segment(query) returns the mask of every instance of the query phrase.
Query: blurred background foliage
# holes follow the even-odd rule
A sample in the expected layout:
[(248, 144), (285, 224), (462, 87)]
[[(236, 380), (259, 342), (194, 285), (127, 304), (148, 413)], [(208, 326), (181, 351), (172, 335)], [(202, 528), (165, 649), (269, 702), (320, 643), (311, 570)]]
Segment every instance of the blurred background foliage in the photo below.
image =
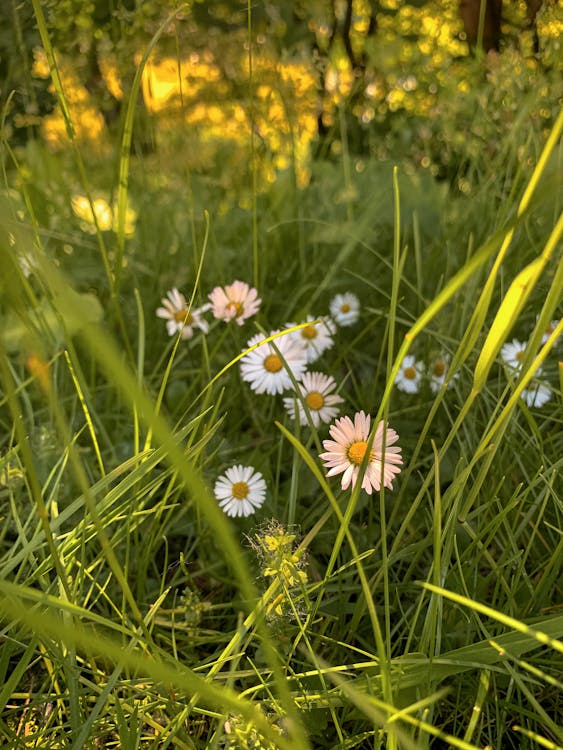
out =
[[(108, 275), (99, 258), (103, 243), (108, 266), (124, 265), (121, 290), (128, 301), (134, 289), (158, 277), (165, 286), (183, 285), (195, 277), (205, 209), (213, 213), (207, 263), (217, 284), (234, 273), (249, 278), (253, 206), (259, 219), (260, 245), (266, 243), (276, 271), (271, 283), (289, 283), (295, 273), (307, 275), (306, 245), (324, 249), (327, 259), (340, 252), (351, 269), (347, 248), (352, 235), (383, 247), (393, 235), (392, 164), (399, 164), (404, 239), (430, 238), (443, 249), (448, 267), (461, 261), (456, 215), (471, 227), (467, 253), (491, 231), (496, 209), (503, 213), (529, 177), (559, 109), (562, 90), (560, 35), (563, 22), (561, 7), (548, 1), (530, 16), (530, 2), (505, 2), (497, 29), (487, 21), (468, 0), (324, 0), (250, 3), (234, 0), (219, 2), (160, 0), (41, 0), (42, 7), (74, 128), (71, 144), (41, 42), (31, 0), (9, 0), (0, 7), (0, 61), (2, 160), (9, 189), (4, 206), (18, 232), (28, 232), (13, 245), (25, 274), (33, 267), (34, 243), (30, 226), (36, 226), (48, 256), (71, 276), (84, 297), (85, 319), (97, 318), (100, 312), (91, 307), (92, 294), (108, 308)], [(122, 238), (118, 237), (119, 164), (125, 117), (136, 72), (156, 33), (161, 34), (144, 67), (135, 112), (128, 191)], [(24, 322), (12, 320), (3, 339), (9, 350), (22, 348)], [(122, 304), (124, 323), (133, 331), (137, 325), (135, 305)], [(364, 253), (353, 266), (364, 277), (367, 261)], [(162, 290), (156, 290), (146, 304), (156, 308)], [(46, 349), (56, 351), (57, 326), (46, 325), (56, 339)], [(85, 168), (77, 168), (77, 148)], [(380, 260), (371, 258), (380, 275)]]
[[(170, 286), (188, 283), (195, 275), (205, 208), (213, 213), (207, 263), (217, 284), (234, 273), (248, 277), (252, 232), (250, 212), (254, 204), (260, 224), (261, 244), (267, 242), (277, 277), (269, 282), (289, 283), (294, 273), (306, 274), (306, 246), (312, 243), (330, 258), (355, 235), (384, 247), (393, 233), (392, 164), (400, 165), (403, 232), (438, 242), (446, 254), (459, 245), (456, 210), (471, 224), (470, 247), (492, 231), (493, 204), (502, 212), (527, 181), (558, 111), (562, 90), (560, 35), (563, 21), (559, 5), (545, 3), (531, 22), (527, 3), (505, 2), (497, 37), (485, 23), (476, 35), (467, 21), (469, 0), (324, 0), (252, 3), (250, 20), (247, 3), (162, 0), (45, 0), (41, 2), (75, 133), (71, 144), (39, 35), (32, 1), (9, 0), (1, 6), (7, 22), (0, 24), (0, 51), (3, 151), (10, 209), (21, 229), (36, 224), (48, 256), (73, 278), (88, 310), (85, 319), (96, 318), (89, 294), (108, 304), (107, 272), (100, 263), (100, 242), (105, 244), (110, 267), (121, 257), (124, 300), (136, 288), (157, 277)], [(152, 39), (162, 32), (144, 67), (135, 115), (123, 240), (118, 239), (119, 162), (125, 117), (136, 71)], [(26, 273), (34, 263), (31, 230), (17, 245), (19, 262)], [(21, 348), (24, 322), (12, 320), (3, 339), (9, 350)], [(125, 324), (133, 331), (137, 324), (135, 305), (122, 305)], [(365, 255), (353, 265), (363, 276), (367, 261)], [(158, 306), (159, 289), (146, 305)], [(188, 251), (193, 267), (180, 260)], [(85, 167), (77, 169), (76, 148)], [(455, 204), (455, 195), (472, 199)]]
[[(216, 187), (224, 192), (224, 209), (237, 202), (245, 208), (250, 196), (249, 133), (253, 133), (261, 189), (268, 187), (282, 171), (292, 170), (297, 187), (305, 187), (311, 179), (311, 157), (340, 159), (343, 148), (353, 156), (400, 160), (411, 173), (419, 166), (466, 193), (472, 190), (473, 178), (498, 152), (511, 129), (533, 129), (540, 134), (549, 131), (561, 97), (561, 10), (557, 3), (505, 2), (496, 28), (488, 16), (500, 9), (490, 0), (478, 29), (480, 4), (469, 0), (324, 0), (251, 3), (250, 37), (247, 3), (235, 0), (217, 2), (160, 0), (43, 0), (42, 4), (75, 125), (77, 142), (87, 144), (92, 158), (118, 147), (122, 107), (128, 96), (137, 64), (155, 32), (175, 11), (145, 69), (135, 125), (134, 150), (149, 159), (155, 155), (170, 180), (184, 172), (212, 174)], [(69, 147), (63, 118), (56, 102), (30, 1), (7, 0), (3, 5), (0, 38), (0, 76), (4, 134), (11, 143), (24, 144), (39, 137), (52, 152)]]

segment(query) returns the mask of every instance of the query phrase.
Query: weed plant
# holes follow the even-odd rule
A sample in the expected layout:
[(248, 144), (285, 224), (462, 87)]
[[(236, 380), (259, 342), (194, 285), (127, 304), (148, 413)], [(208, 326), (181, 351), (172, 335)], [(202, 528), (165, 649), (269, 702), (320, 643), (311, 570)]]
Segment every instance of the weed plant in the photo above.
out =
[[(68, 154), (56, 158), (35, 141), (16, 151), (3, 141), (4, 182), (0, 206), (2, 311), (0, 431), (0, 613), (0, 735), (2, 748), (407, 748), (556, 748), (562, 746), (563, 629), (561, 571), (563, 559), (561, 389), (556, 365), (563, 272), (561, 257), (560, 115), (547, 138), (532, 130), (525, 144), (509, 134), (468, 198), (416, 170), (411, 176), (378, 161), (355, 162), (344, 150), (340, 161), (314, 163), (309, 187), (298, 189), (290, 171), (263, 193), (253, 187), (251, 208), (220, 212), (213, 181), (205, 175), (159, 173), (157, 157), (130, 154), (139, 72), (128, 102), (120, 148), (114, 163), (89, 162), (71, 136)], [(320, 458), (330, 425), (298, 418), (301, 409), (282, 340), (329, 316), (331, 299), (347, 291), (360, 299), (359, 318), (349, 326), (331, 325), (333, 342), (309, 368), (334, 377), (341, 417), (363, 411), (397, 431), (404, 464), (392, 484), (370, 494), (326, 475)], [(292, 386), (281, 395), (257, 394), (241, 376), (241, 358), (253, 336), (282, 330), (293, 321), (293, 330), (269, 342)], [(251, 515), (227, 517), (214, 494), (217, 479), (230, 467), (241, 465), (261, 473), (267, 491)], [(253, 317), (226, 322), (205, 309), (210, 291), (239, 279), (257, 289), (262, 303)], [(156, 310), (174, 287), (206, 323), (186, 339), (181, 323), (171, 337)], [(39, 1), (34, 7), (57, 94), (66, 112)], [(373, 428), (358, 464), (360, 476), (368, 472)], [(282, 397), (294, 402), (292, 419)]]

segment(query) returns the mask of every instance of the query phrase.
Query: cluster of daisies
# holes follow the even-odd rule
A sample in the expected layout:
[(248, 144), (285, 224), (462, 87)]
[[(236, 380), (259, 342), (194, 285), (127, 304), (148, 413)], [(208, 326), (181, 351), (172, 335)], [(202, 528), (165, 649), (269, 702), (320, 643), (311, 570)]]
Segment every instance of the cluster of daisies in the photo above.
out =
[[(342, 490), (353, 488), (361, 476), (362, 488), (369, 494), (383, 486), (391, 489), (393, 480), (402, 465), (401, 448), (395, 445), (399, 439), (397, 433), (381, 421), (371, 436), (371, 417), (360, 410), (354, 417), (336, 418), (343, 400), (336, 392), (337, 384), (333, 377), (318, 371), (308, 371), (309, 366), (333, 345), (337, 327), (353, 326), (359, 318), (360, 304), (355, 294), (337, 294), (330, 303), (330, 315), (317, 318), (310, 316), (302, 323), (289, 322), (282, 328), (270, 332), (268, 336), (258, 333), (249, 339), (240, 362), (241, 377), (256, 394), (287, 394), (283, 399), (285, 410), (303, 426), (311, 425), (315, 428), (335, 420), (329, 430), (331, 439), (323, 441), (324, 452), (320, 455), (329, 476), (341, 475)], [(210, 329), (204, 313), (210, 312), (215, 319), (241, 324), (258, 312), (261, 302), (257, 290), (240, 280), (229, 285), (215, 288), (208, 296), (209, 302), (198, 308), (190, 308), (184, 295), (177, 289), (169, 290), (156, 314), (165, 320), (169, 335), (179, 335), (184, 339), (192, 338), (197, 328), (206, 335)], [(239, 464), (229, 468), (215, 482), (214, 493), (221, 508), (230, 516), (247, 516), (263, 505), (266, 495), (266, 484), (261, 474), (252, 467)]]
[[(534, 407), (539, 408), (546, 404), (552, 397), (552, 391), (546, 382), (543, 381), (544, 373), (541, 367), (535, 374), (535, 378), (528, 387), (522, 390), (521, 397), (529, 407)], [(526, 344), (514, 338), (511, 342), (505, 343), (501, 349), (501, 357), (508, 370), (511, 375), (516, 375), (520, 371), (526, 350)], [(542, 344), (546, 342), (559, 323), (558, 319), (550, 322), (542, 337)]]
[(156, 315), (165, 320), (169, 336), (180, 334), (182, 339), (188, 339), (192, 338), (197, 328), (205, 334), (209, 333), (209, 323), (204, 317), (205, 313), (211, 310), (214, 317), (227, 323), (234, 320), (239, 326), (243, 325), (245, 320), (258, 312), (261, 302), (256, 289), (251, 288), (244, 282), (236, 281), (225, 287), (216, 286), (208, 296), (210, 302), (196, 308), (189, 306), (185, 296), (175, 287), (167, 293), (167, 297), (162, 299), (162, 306), (157, 308)]
[[(413, 394), (418, 392), (425, 379), (427, 379), (433, 393), (437, 393), (444, 384), (449, 365), (449, 357), (444, 354), (440, 354), (432, 360), (428, 369), (422, 361), (418, 360), (412, 355), (405, 356), (395, 379), (395, 383), (398, 389), (406, 393)], [(448, 387), (451, 387), (453, 380), (457, 376), (457, 372), (453, 379), (449, 381)]]
[[(449, 357), (444, 354), (440, 354), (432, 360), (429, 367), (412, 355), (407, 355), (403, 360), (395, 381), (397, 388), (406, 393), (413, 394), (418, 392), (422, 384), (427, 380), (433, 393), (437, 393), (444, 384), (449, 366)], [(542, 380), (545, 373), (540, 369), (531, 385), (522, 391), (521, 397), (529, 407), (540, 408), (548, 402), (552, 395), (552, 391), (546, 382)], [(526, 350), (526, 344), (516, 339), (502, 346), (500, 355), (510, 374), (517, 374), (521, 368), (521, 364)], [(545, 343), (560, 321), (556, 320), (550, 322), (542, 338), (542, 343)], [(447, 387), (451, 387), (458, 374), (457, 372), (450, 380)]]

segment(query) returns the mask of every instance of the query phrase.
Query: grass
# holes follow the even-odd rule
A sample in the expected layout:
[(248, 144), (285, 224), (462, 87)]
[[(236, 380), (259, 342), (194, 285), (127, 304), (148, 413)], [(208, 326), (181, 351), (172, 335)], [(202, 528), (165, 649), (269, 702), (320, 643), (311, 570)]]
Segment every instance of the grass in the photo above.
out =
[[(0, 206), (4, 331), (1, 338), (0, 599), (3, 638), (0, 665), (0, 733), (3, 748), (201, 748), (205, 747), (512, 748), (561, 747), (563, 662), (561, 453), (561, 400), (555, 354), (562, 324), (543, 342), (546, 325), (558, 316), (562, 285), (560, 197), (551, 169), (560, 159), (561, 115), (546, 140), (536, 131), (526, 141), (533, 166), (509, 173), (522, 143), (516, 130), (467, 198), (419, 174), (368, 161), (357, 174), (346, 148), (342, 163), (315, 162), (309, 187), (299, 190), (287, 174), (261, 194), (251, 173), (252, 207), (221, 214), (207, 176), (181, 174), (159, 186), (149, 157), (131, 158), (129, 147), (135, 109), (132, 94), (116, 162), (98, 167), (76, 144), (57, 159), (37, 144), (16, 152), (4, 141), (4, 186)], [(250, 337), (309, 315), (326, 315), (333, 294), (350, 289), (362, 299), (360, 322), (335, 333), (335, 344), (315, 366), (336, 378), (346, 415), (361, 410), (389, 421), (399, 434), (405, 463), (390, 492), (341, 491), (338, 478), (327, 478), (317, 457), (329, 428), (298, 425), (285, 414), (280, 397), (254, 394), (239, 375), (238, 360)], [(259, 314), (243, 326), (212, 319), (209, 334), (170, 338), (154, 312), (168, 288), (178, 286), (197, 307), (214, 287), (238, 278), (256, 282), (263, 301)], [(267, 503), (253, 516), (236, 520), (223, 515), (212, 492), (217, 476), (234, 463), (256, 466), (267, 482)], [(112, 169), (119, 176), (115, 233), (95, 226), (92, 236), (70, 208), (73, 194), (95, 198), (94, 185), (110, 185)], [(434, 394), (427, 379), (413, 395), (398, 391), (394, 380), (408, 352), (428, 366), (439, 353), (450, 357), (447, 383)], [(501, 347), (513, 338), (529, 342), (517, 375), (502, 364)], [(541, 370), (552, 397), (543, 407), (528, 406), (522, 396)], [(137, 208), (136, 231), (126, 237), (126, 207)], [(48, 53), (48, 30), (38, 23)], [(27, 277), (17, 259), (32, 266)]]

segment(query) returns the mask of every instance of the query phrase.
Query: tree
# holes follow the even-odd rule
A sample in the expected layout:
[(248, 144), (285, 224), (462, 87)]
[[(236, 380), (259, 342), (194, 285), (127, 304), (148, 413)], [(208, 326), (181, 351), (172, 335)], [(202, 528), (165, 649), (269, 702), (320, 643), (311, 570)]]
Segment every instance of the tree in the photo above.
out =
[[(460, 12), (468, 43), (472, 49), (479, 48), (486, 52), (499, 50), (501, 39), (502, 0), (460, 0)], [(534, 49), (538, 52), (538, 39), (536, 31), (536, 16), (542, 4), (542, 0), (526, 0), (527, 18), (527, 26), (534, 32)]]

